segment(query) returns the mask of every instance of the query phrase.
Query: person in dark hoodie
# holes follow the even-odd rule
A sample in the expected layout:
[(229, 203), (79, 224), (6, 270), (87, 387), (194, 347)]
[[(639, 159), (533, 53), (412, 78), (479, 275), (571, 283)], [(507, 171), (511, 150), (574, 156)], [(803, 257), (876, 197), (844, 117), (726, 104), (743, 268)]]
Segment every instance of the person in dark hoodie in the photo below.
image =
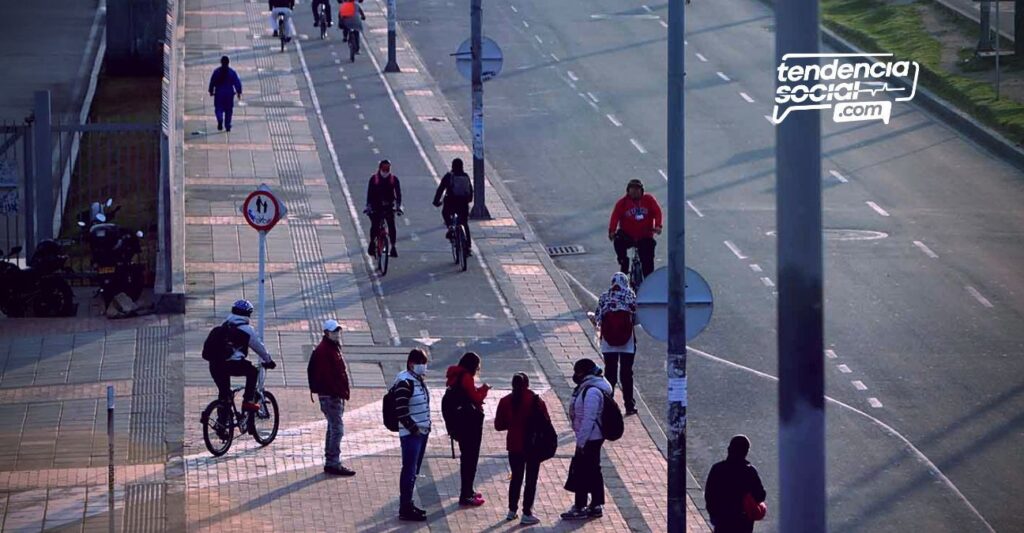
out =
[(452, 220), (455, 214), (458, 214), (460, 224), (464, 229), (466, 236), (467, 257), (472, 255), (471, 237), (469, 225), (469, 204), (473, 202), (474, 191), (471, 178), (464, 171), (463, 162), (459, 157), (452, 160), (451, 171), (445, 174), (436, 190), (433, 204), (436, 208), (442, 206), (442, 195), (443, 199), (442, 215), (447, 231), (446, 238), (451, 239), (453, 235)]
[(327, 421), (327, 427), (325, 441), (325, 461), (324, 472), (330, 475), (353, 476), (355, 472), (343, 466), (341, 462), (340, 449), (341, 441), (344, 434), (343, 416), (346, 402), (350, 400), (350, 384), (346, 363), (341, 350), (341, 326), (335, 319), (328, 319), (323, 325), (324, 335), (310, 357), (309, 366), (310, 391), (318, 395), (321, 410)]
[(540, 522), (532, 513), (539, 473), (540, 462), (530, 457), (526, 448), (526, 440), (529, 423), (535, 410), (539, 411), (542, 417), (550, 421), (546, 405), (538, 395), (529, 389), (529, 379), (525, 373), (517, 372), (512, 379), (512, 393), (502, 398), (498, 405), (494, 425), (496, 431), (508, 431), (506, 438), (506, 446), (512, 476), (509, 487), (509, 511), (505, 519), (511, 521), (516, 519), (520, 494), (525, 477), (525, 491), (523, 497), (523, 515), (520, 521), (520, 525), (534, 525)]
[(230, 68), (228, 56), (221, 56), (221, 67), (215, 69), (211, 76), (208, 89), (210, 96), (214, 97), (215, 114), (217, 121), (217, 129), (222, 131), (226, 126), (226, 131), (230, 132), (232, 127), (233, 105), (235, 96), (240, 100), (242, 93), (242, 87), (240, 79), (235, 70)]
[(477, 388), (475, 381), (482, 365), (480, 356), (473, 352), (466, 352), (457, 365), (450, 366), (447, 370), (447, 388), (460, 388), (480, 415), (460, 429), (459, 441), (461, 483), (459, 505), (466, 506), (479, 506), (486, 502), (481, 494), (475, 491), (474, 486), (482, 439), (483, 415), (483, 404), (491, 387), (485, 383)]
[(402, 207), (402, 197), (400, 181), (391, 171), (391, 164), (389, 160), (384, 159), (379, 162), (378, 171), (371, 176), (367, 188), (366, 205), (364, 211), (370, 218), (371, 222), (370, 233), (370, 241), (367, 253), (373, 257), (376, 246), (375, 242), (378, 224), (386, 223), (390, 242), (390, 257), (398, 257), (396, 245), (397, 235), (395, 220), (395, 213), (400, 216), (404, 213)]
[(763, 503), (766, 498), (766, 493), (756, 468), (746, 458), (751, 445), (749, 439), (743, 435), (736, 435), (730, 441), (727, 458), (715, 464), (709, 472), (704, 490), (706, 505), (715, 533), (749, 533), (753, 531), (754, 521), (746, 515), (744, 500), (749, 495), (755, 503)]

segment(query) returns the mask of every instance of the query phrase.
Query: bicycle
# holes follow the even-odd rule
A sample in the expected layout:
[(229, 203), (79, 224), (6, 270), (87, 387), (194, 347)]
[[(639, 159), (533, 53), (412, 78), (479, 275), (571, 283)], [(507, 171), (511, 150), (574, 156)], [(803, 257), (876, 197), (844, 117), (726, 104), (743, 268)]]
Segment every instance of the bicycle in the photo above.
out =
[(269, 445), (276, 437), (279, 427), (279, 408), (276, 398), (271, 392), (264, 389), (264, 382), (266, 370), (261, 364), (257, 384), (256, 401), (260, 406), (260, 410), (253, 412), (241, 412), (236, 406), (234, 397), (243, 387), (232, 389), (232, 397), (230, 405), (218, 398), (210, 403), (203, 411), (201, 417), (205, 446), (213, 456), (218, 457), (226, 453), (233, 442), (235, 429), (239, 429), (239, 435), (250, 434), (261, 447)]
[(278, 34), (280, 41), (280, 51), (284, 53), (285, 46), (288, 40), (286, 33), (286, 18), (284, 14), (280, 13), (277, 16), (277, 20)]
[[(387, 274), (390, 255), (390, 241), (386, 226), (386, 221), (383, 214), (376, 223), (375, 227), (373, 230), (375, 247), (372, 251), (376, 261), (376, 268), (382, 277)], [(373, 211), (366, 211), (366, 213), (373, 221)]]
[(356, 54), (358, 53), (359, 47), (359, 38), (360, 34), (358, 30), (349, 30), (347, 39), (349, 48), (350, 56), (350, 62), (354, 62)]
[(460, 265), (462, 271), (466, 271), (468, 266), (467, 262), (468, 242), (464, 227), (461, 225), (458, 213), (454, 213), (452, 217), (451, 224), (448, 228), (451, 236), (449, 238), (452, 248), (452, 256), (456, 265)]
[(327, 7), (325, 3), (321, 3), (318, 7), (318, 24), (320, 31), (320, 36), (321, 40), (325, 40), (327, 36)]
[(630, 263), (629, 276), (631, 288), (635, 291), (643, 282), (645, 278), (643, 271), (642, 264), (640, 260), (638, 247), (634, 246), (627, 249), (627, 253)]

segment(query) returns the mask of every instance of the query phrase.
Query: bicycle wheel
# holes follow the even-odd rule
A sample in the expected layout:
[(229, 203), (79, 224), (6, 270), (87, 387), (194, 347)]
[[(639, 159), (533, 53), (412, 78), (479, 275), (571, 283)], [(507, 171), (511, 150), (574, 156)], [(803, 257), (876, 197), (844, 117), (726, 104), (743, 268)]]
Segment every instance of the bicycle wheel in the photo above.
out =
[(231, 446), (234, 432), (233, 415), (231, 408), (219, 400), (215, 400), (205, 408), (201, 416), (201, 422), (203, 426), (203, 435), (205, 446), (212, 455), (220, 456), (226, 453)]
[(454, 234), (455, 229), (452, 229), (452, 237), (448, 239), (451, 245), (452, 256), (454, 264), (458, 265), (460, 261), (460, 254), (457, 239)]
[(387, 239), (382, 236), (384, 244), (380, 244), (380, 251), (378, 257), (378, 269), (380, 270), (381, 276), (385, 276), (387, 274), (390, 255), (390, 245), (387, 240)]
[(276, 437), (279, 426), (279, 415), (278, 404), (275, 397), (271, 392), (264, 390), (263, 393), (264, 398), (260, 403), (260, 410), (254, 413), (250, 414), (250, 423), (251, 433), (254, 439), (258, 443), (262, 446), (268, 446)]
[(350, 31), (348, 40), (350, 55), (350, 62), (354, 62), (356, 53), (356, 49), (358, 45), (358, 33), (354, 31)]
[(644, 277), (641, 263), (638, 257), (635, 255), (631, 263), (630, 276), (630, 281), (633, 289), (635, 290), (642, 284)]
[(460, 225), (456, 227), (456, 238), (458, 253), (458, 262), (460, 265), (462, 271), (466, 271), (468, 265), (467, 260), (466, 245), (467, 241), (464, 228)]
[(280, 51), (284, 52), (286, 41), (285, 22), (282, 16), (278, 21), (278, 29), (280, 41)]

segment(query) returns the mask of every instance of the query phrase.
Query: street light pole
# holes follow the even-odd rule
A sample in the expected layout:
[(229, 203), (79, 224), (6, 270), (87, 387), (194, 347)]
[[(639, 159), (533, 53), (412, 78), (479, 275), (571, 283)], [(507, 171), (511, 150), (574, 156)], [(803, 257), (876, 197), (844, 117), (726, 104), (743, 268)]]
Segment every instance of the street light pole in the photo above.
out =
[(668, 37), (667, 138), (668, 200), (667, 229), (669, 282), (668, 287), (668, 325), (669, 333), (666, 366), (668, 382), (668, 488), (668, 532), (673, 533), (686, 533), (686, 417), (687, 403), (685, 297), (685, 205), (684, 66), (684, 0), (670, 0), (668, 8)]
[[(778, 272), (779, 464), (780, 490), (780, 531), (816, 533), (826, 531), (825, 492), (825, 421), (824, 398), (822, 215), (821, 206), (821, 118), (818, 109), (794, 112), (776, 127), (776, 209)], [(818, 3), (804, 0), (775, 0), (776, 64), (805, 66), (818, 63), (818, 58), (786, 58), (786, 54), (818, 54), (820, 46)]]
[(485, 204), (484, 159), (483, 89), (482, 72), (482, 13), (481, 0), (471, 0), (471, 50), (472, 58), (471, 73), (472, 95), (472, 132), (474, 204), (469, 218), (476, 219), (489, 219), (490, 215)]
[(401, 72), (398, 63), (397, 65), (396, 50), (397, 17), (396, 8), (396, 0), (387, 0), (388, 58), (384, 71), (390, 73)]

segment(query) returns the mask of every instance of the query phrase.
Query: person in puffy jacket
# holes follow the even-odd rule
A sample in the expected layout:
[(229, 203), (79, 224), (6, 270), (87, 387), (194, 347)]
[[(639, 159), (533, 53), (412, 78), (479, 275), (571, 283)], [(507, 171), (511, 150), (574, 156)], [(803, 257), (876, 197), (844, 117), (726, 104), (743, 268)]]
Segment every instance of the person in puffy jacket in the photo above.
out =
[(350, 386), (346, 363), (341, 350), (341, 325), (335, 320), (331, 319), (324, 322), (323, 327), (324, 334), (318, 346), (314, 350), (309, 361), (310, 373), (310, 391), (318, 395), (321, 410), (327, 421), (325, 444), (325, 461), (324, 472), (331, 475), (352, 476), (355, 472), (343, 466), (340, 457), (340, 445), (344, 433), (343, 416), (346, 403), (350, 398)]
[(530, 390), (528, 377), (525, 373), (519, 372), (512, 377), (512, 393), (499, 400), (494, 425), (496, 431), (508, 431), (506, 438), (506, 446), (511, 473), (508, 496), (509, 500), (509, 511), (505, 520), (511, 521), (517, 518), (518, 503), (525, 475), (525, 491), (523, 497), (523, 515), (520, 521), (521, 525), (533, 525), (540, 522), (532, 513), (539, 473), (540, 462), (529, 457), (525, 444), (530, 422), (535, 409), (544, 418), (551, 421), (546, 405), (539, 395)]
[[(486, 502), (481, 494), (475, 491), (474, 486), (482, 439), (483, 415), (472, 421), (472, 426), (461, 427), (459, 436), (461, 485), (459, 503), (463, 506), (480, 506)], [(463, 355), (458, 364), (449, 367), (446, 374), (448, 387), (461, 389), (475, 409), (482, 414), (484, 401), (490, 389), (486, 383), (478, 387), (475, 383), (475, 378), (478, 374), (482, 365), (480, 356), (473, 352), (468, 352)]]
[(637, 247), (642, 267), (642, 271), (645, 278), (654, 270), (654, 264), (656, 243), (654, 236), (662, 233), (662, 210), (655, 197), (645, 192), (643, 184), (640, 179), (633, 179), (627, 185), (626, 194), (617, 201), (609, 218), (608, 237), (613, 243), (620, 271), (629, 273), (630, 267), (627, 253), (629, 248)]
[(577, 385), (570, 404), (570, 415), (576, 442), (576, 447), (565, 489), (575, 493), (575, 501), (573, 506), (560, 516), (564, 520), (578, 520), (602, 517), (605, 497), (600, 458), (604, 438), (599, 424), (606, 394), (612, 395), (611, 385), (604, 379), (602, 370), (592, 359), (582, 358), (574, 364), (573, 382)]

